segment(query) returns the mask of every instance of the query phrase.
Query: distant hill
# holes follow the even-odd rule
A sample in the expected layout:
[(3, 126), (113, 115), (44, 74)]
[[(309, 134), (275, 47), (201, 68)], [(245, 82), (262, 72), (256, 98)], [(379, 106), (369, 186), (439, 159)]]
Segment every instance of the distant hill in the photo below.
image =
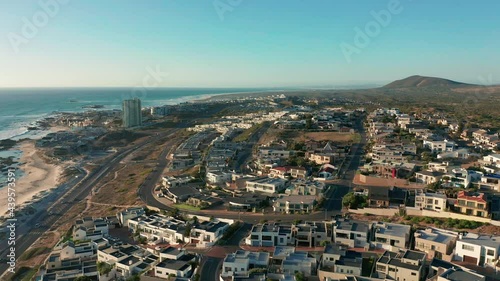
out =
[(455, 81), (442, 78), (421, 76), (415, 75), (403, 79), (392, 82), (382, 87), (383, 88), (392, 88), (390, 89), (399, 88), (409, 88), (432, 87), (443, 87), (452, 88), (459, 87), (476, 86), (472, 84), (463, 83)]

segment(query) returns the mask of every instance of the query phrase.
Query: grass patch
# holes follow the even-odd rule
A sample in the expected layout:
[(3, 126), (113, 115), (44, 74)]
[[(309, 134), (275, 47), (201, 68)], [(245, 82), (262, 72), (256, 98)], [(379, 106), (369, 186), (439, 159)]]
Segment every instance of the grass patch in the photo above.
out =
[(50, 248), (46, 247), (36, 247), (38, 248), (33, 248), (26, 251), (20, 256), (19, 260), (22, 261), (28, 260), (32, 258), (42, 254), (48, 253), (50, 252)]
[(190, 205), (184, 204), (174, 204), (175, 207), (182, 210), (195, 211), (199, 211), (200, 209), (199, 207), (195, 207)]
[(242, 142), (248, 140), (250, 136), (258, 130), (263, 127), (264, 123), (258, 123), (260, 124), (256, 124), (242, 132), (242, 133), (233, 139), (234, 142)]
[(34, 267), (32, 268), (23, 266), (22, 268), (16, 269), (15, 273), (9, 278), (5, 280), (18, 281), (16, 280), (26, 281), (30, 281), (34, 276), (37, 273), (39, 266)]

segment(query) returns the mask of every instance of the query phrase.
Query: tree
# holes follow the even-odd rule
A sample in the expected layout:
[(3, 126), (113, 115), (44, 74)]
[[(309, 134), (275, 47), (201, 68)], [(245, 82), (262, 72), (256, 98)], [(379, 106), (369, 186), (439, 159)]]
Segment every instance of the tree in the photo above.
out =
[(299, 271), (296, 271), (295, 274), (295, 280), (298, 281), (305, 281), (305, 277), (303, 273)]
[(180, 210), (178, 208), (174, 208), (168, 212), (168, 215), (172, 217), (177, 218), (180, 216)]
[(112, 269), (112, 267), (108, 264), (104, 262), (98, 262), (97, 264), (97, 268), (100, 275), (107, 275)]
[(186, 223), (186, 227), (183, 234), (185, 238), (186, 237), (190, 237), (191, 232), (192, 228), (192, 226), (189, 222), (187, 225)]
[(191, 219), (193, 220), (193, 224), (197, 224), (199, 222), (199, 218), (198, 220), (197, 216), (195, 216)]
[(127, 278), (127, 281), (140, 281), (140, 276), (136, 274), (132, 275), (131, 277)]
[(342, 200), (342, 204), (345, 208), (349, 209), (350, 208), (357, 208), (357, 203), (358, 201), (357, 197), (353, 192), (349, 192), (344, 196)]

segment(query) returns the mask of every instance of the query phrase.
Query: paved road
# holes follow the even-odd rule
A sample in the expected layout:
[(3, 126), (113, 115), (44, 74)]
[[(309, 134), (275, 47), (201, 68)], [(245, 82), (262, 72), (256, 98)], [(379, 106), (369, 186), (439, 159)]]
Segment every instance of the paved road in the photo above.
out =
[(366, 143), (367, 139), (365, 130), (363, 126), (363, 119), (358, 119), (355, 124), (354, 127), (357, 132), (359, 132), (361, 138), (360, 143), (354, 144), (352, 146), (349, 154), (345, 164), (341, 169), (340, 174), (343, 175), (341, 179), (334, 182), (334, 187), (331, 191), (325, 204), (325, 209), (327, 210), (329, 217), (339, 213), (342, 208), (342, 199), (344, 195), (351, 191), (351, 186), (352, 182), (361, 163), (363, 155), (362, 150)]
[[(219, 256), (205, 256), (201, 266), (200, 280), (205, 281), (218, 281), (220, 276), (219, 270), (221, 266), (223, 261), (223, 257)], [(215, 246), (212, 250), (221, 253), (232, 253), (242, 248), (239, 247), (239, 246), (242, 239), (246, 237), (251, 229), (252, 225), (245, 222), (240, 229), (230, 238), (225, 246)], [(210, 255), (211, 250), (209, 254)]]

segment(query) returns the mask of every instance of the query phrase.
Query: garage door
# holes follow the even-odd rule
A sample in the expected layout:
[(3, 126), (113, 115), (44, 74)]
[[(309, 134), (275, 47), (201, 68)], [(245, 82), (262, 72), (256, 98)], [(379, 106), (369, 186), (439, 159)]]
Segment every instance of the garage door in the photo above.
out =
[(469, 256), (464, 255), (463, 261), (466, 262), (470, 263), (477, 264), (477, 258)]

